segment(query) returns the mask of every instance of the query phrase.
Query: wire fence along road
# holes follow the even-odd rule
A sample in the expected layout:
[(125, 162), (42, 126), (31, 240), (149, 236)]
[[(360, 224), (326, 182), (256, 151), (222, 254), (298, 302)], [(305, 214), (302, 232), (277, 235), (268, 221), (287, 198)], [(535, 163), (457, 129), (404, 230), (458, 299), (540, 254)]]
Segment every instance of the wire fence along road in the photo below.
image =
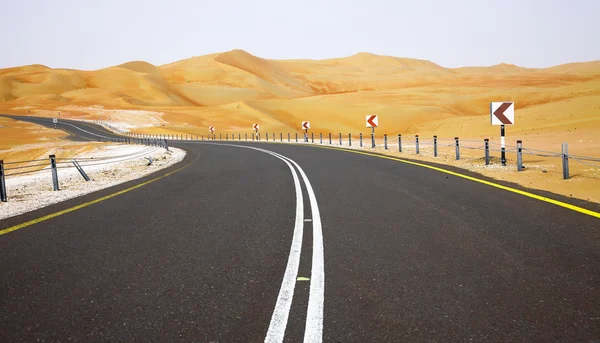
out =
[[(482, 157), (487, 165), (493, 164), (494, 157), (490, 155), (491, 152), (502, 153), (503, 149), (500, 143), (489, 142), (489, 140), (470, 140), (455, 138), (438, 138), (434, 136), (430, 139), (423, 139), (417, 135), (409, 137), (399, 135), (373, 137), (369, 134), (354, 136), (350, 133), (346, 134), (338, 133), (317, 134), (293, 133), (249, 133), (233, 133), (204, 135), (174, 134), (153, 135), (128, 132), (128, 136), (145, 139), (163, 139), (183, 141), (251, 141), (258, 142), (329, 145), (355, 149), (374, 149), (395, 150), (402, 153), (414, 152), (416, 154), (432, 153), (434, 157), (449, 156), (448, 147), (451, 149), (456, 160), (461, 160), (461, 149), (482, 151)], [(600, 170), (600, 158), (578, 155), (569, 155), (568, 150), (568, 144), (563, 142), (563, 151), (559, 152), (527, 148), (523, 147), (524, 141), (515, 145), (506, 145), (504, 149), (505, 154), (516, 156), (518, 170), (522, 171), (525, 167), (522, 163), (524, 155), (558, 159), (556, 165), (562, 165), (562, 173), (563, 179), (569, 179), (569, 161), (572, 160), (586, 166)]]
[[(147, 145), (144, 149), (125, 154), (113, 156), (88, 157), (70, 158), (58, 158), (54, 155), (50, 155), (48, 159), (38, 159), (18, 161), (12, 161), (6, 162), (0, 159), (0, 202), (7, 202), (6, 178), (30, 174), (29, 175), (51, 171), (54, 190), (59, 190), (58, 185), (58, 169), (65, 169), (76, 168), (86, 181), (90, 180), (85, 171), (86, 167), (114, 164), (144, 157), (148, 158), (148, 163), (152, 164), (152, 157), (146, 157), (160, 149), (164, 149), (169, 150), (167, 142), (156, 139), (141, 139), (135, 141), (141, 144)], [(125, 138), (114, 138), (114, 141), (121, 141), (126, 144)]]

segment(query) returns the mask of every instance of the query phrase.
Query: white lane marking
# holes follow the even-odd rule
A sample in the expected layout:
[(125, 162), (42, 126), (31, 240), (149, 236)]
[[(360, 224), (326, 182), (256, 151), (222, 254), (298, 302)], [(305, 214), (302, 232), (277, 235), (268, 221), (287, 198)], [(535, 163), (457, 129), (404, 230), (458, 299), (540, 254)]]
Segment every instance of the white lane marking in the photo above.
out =
[(314, 191), (306, 175), (301, 167), (294, 161), (285, 156), (269, 150), (247, 146), (229, 144), (209, 143), (208, 144), (246, 148), (261, 151), (286, 160), (293, 164), (297, 168), (301, 175), (308, 193), (311, 206), (311, 210), (313, 223), (313, 249), (309, 299), (308, 303), (307, 316), (304, 339), (304, 343), (318, 343), (322, 342), (323, 319), (324, 303), (324, 262), (322, 226), (319, 209)]
[(288, 261), (280, 290), (267, 334), (264, 341), (269, 343), (274, 342), (283, 342), (288, 320), (294, 292), (299, 266), (301, 253), (303, 232), (303, 215), (304, 211), (302, 190), (298, 176), (295, 170), (289, 162), (283, 159), (278, 157), (286, 163), (290, 169), (293, 176), (296, 194), (296, 212), (294, 232)]
[(312, 219), (304, 219), (305, 222), (312, 222)]
[(324, 253), (322, 227), (319, 209), (314, 191), (308, 178), (301, 167), (295, 162), (289, 158), (285, 157), (298, 169), (305, 183), (309, 196), (313, 222), (313, 247), (312, 264), (309, 299), (308, 304), (306, 325), (304, 339), (304, 343), (317, 343), (322, 342), (324, 303)]

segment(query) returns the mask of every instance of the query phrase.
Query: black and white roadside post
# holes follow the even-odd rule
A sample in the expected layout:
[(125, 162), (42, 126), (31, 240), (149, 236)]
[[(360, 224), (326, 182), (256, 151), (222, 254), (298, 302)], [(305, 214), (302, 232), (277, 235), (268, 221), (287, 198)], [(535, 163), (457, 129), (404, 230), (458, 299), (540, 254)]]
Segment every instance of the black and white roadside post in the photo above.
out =
[(268, 142), (269, 141), (269, 137), (268, 133), (265, 133), (266, 141)]
[(437, 135), (434, 135), (433, 137), (434, 151), (434, 157), (437, 157), (438, 155), (437, 137)]
[(57, 127), (58, 118), (53, 118), (54, 128), (55, 130)]
[(241, 133), (238, 133), (238, 141), (241, 141)]
[(284, 134), (280, 133), (280, 142), (283, 142), (283, 135)]
[(419, 154), (420, 151), (419, 146), (419, 136), (417, 135), (415, 135), (415, 144), (416, 154)]
[(484, 139), (485, 151), (485, 165), (489, 165), (490, 163), (489, 146), (489, 139), (485, 138), (487, 139)]
[(308, 131), (310, 128), (310, 122), (308, 121), (302, 121), (301, 126), (305, 131), (305, 138), (304, 142), (307, 143), (308, 143)]
[[(228, 134), (226, 134), (226, 140), (228, 140)], [(187, 139), (187, 136), (186, 137)]]
[(311, 142), (314, 143), (314, 133), (311, 133)]
[(259, 131), (260, 125), (258, 124), (253, 124), (252, 128), (253, 130), (253, 142), (256, 135), (257, 140), (261, 140), (257, 137), (259, 137)]
[(350, 132), (348, 135), (348, 146), (352, 146), (352, 136)]
[(53, 190), (55, 191), (59, 191), (59, 187), (57, 171), (56, 159), (54, 154), (50, 155), (49, 156), (50, 160), (51, 168), (53, 183)]
[(459, 141), (459, 137), (455, 137), (455, 150), (456, 160), (460, 160), (460, 150)]
[(295, 142), (298, 143), (298, 134), (296, 131), (295, 136)]
[(5, 176), (4, 161), (0, 159), (0, 201), (3, 202), (7, 202), (7, 194), (5, 182)]
[(501, 162), (502, 166), (506, 166), (506, 161), (507, 163), (506, 157), (506, 153), (505, 134), (505, 124), (501, 125)]
[(363, 132), (359, 133), (359, 145), (362, 149), (363, 144), (362, 133)]
[(289, 144), (291, 141), (291, 134), (288, 132), (287, 137), (288, 139), (287, 140)]
[(562, 143), (562, 161), (563, 175), (563, 179), (569, 179), (569, 158), (568, 147), (568, 143)]
[(323, 138), (322, 133), (319, 134), (320, 138), (320, 144), (323, 144)]
[(506, 166), (506, 156), (505, 133), (505, 125), (514, 125), (515, 121), (515, 107), (513, 102), (490, 102), (490, 109), (491, 125), (499, 125), (501, 128), (501, 160), (502, 166)]
[(522, 140), (517, 140), (517, 169), (518, 171), (522, 171), (523, 170), (522, 159)]
[(339, 141), (341, 147), (342, 144), (342, 133), (339, 133)]
[(387, 134), (384, 134), (384, 149), (387, 150), (388, 150)]
[(402, 135), (400, 134), (398, 134), (398, 140), (399, 152), (402, 152)]
[(275, 142), (275, 133), (272, 133), (272, 141)]
[(333, 134), (329, 133), (329, 143), (331, 146), (332, 142), (332, 135)]
[(372, 129), (371, 136), (371, 147), (375, 149), (375, 138), (374, 129), (379, 126), (378, 125), (378, 115), (367, 115), (366, 118), (366, 127)]

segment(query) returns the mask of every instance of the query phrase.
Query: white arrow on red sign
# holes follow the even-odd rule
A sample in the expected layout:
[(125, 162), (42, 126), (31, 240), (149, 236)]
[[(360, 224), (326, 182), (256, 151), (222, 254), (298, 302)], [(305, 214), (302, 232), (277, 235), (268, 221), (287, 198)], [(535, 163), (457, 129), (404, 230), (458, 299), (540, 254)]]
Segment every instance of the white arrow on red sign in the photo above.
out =
[(378, 127), (378, 115), (367, 115), (366, 118), (366, 126), (369, 127)]
[(308, 121), (303, 121), (302, 124), (303, 129), (310, 129), (310, 122)]
[(491, 125), (513, 125), (515, 121), (514, 120), (514, 102), (491, 102), (490, 107)]
[(253, 124), (253, 130), (254, 130), (258, 131), (259, 129), (259, 124)]
[(209, 126), (209, 130), (212, 132), (210, 133), (214, 133), (214, 127), (212, 126), (210, 128)]

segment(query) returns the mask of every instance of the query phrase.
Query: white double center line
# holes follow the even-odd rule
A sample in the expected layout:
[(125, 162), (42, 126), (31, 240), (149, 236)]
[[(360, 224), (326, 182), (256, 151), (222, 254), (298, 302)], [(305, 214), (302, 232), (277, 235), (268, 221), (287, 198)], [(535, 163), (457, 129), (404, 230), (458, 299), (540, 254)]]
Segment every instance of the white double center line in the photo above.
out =
[(313, 244), (312, 265), (310, 281), (310, 289), (304, 338), (304, 343), (318, 343), (322, 342), (324, 304), (324, 262), (322, 226), (319, 209), (314, 191), (308, 178), (302, 168), (294, 161), (285, 156), (269, 150), (246, 146), (229, 144), (207, 143), (213, 145), (220, 145), (244, 148), (260, 151), (278, 158), (285, 162), (291, 170), (294, 182), (296, 194), (296, 212), (294, 233), (287, 265), (283, 280), (267, 334), (264, 342), (271, 343), (283, 343), (294, 292), (299, 267), (302, 243), (303, 219), (304, 212), (302, 191), (296, 168), (300, 174), (307, 190), (311, 208), (313, 231)]

